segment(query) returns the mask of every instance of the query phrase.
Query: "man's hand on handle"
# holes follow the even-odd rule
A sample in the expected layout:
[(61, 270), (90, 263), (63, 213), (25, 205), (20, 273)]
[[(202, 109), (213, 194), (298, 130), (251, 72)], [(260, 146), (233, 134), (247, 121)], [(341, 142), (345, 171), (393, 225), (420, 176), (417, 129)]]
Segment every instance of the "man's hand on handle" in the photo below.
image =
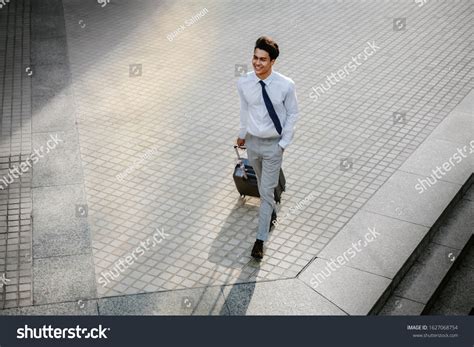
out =
[(245, 145), (245, 139), (238, 138), (237, 141), (237, 146), (241, 147)]

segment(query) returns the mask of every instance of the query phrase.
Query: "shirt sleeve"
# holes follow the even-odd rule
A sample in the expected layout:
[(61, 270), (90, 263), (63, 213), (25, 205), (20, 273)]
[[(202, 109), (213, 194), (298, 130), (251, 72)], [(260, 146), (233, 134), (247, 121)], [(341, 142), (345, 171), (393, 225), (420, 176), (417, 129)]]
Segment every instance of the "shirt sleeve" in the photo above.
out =
[(298, 118), (298, 109), (296, 91), (294, 82), (292, 81), (284, 101), (284, 103), (287, 113), (287, 118), (284, 126), (282, 130), (281, 139), (279, 145), (284, 149), (289, 146), (292, 141), (294, 136), (295, 124)]
[(246, 135), (247, 131), (248, 106), (248, 104), (243, 93), (242, 88), (240, 81), (239, 81), (237, 85), (239, 95), (240, 99), (240, 128), (238, 137), (242, 139), (244, 139)]

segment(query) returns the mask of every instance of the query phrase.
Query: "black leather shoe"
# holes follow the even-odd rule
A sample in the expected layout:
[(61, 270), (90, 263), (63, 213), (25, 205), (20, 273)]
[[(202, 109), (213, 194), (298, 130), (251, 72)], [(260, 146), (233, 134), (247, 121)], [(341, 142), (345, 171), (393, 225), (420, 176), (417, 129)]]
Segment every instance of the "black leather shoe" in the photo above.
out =
[(274, 209), (272, 213), (269, 229), (269, 232), (271, 232), (274, 226), (274, 223), (273, 222), (277, 220), (277, 215)]
[(253, 247), (251, 254), (251, 256), (257, 259), (262, 259), (264, 254), (263, 249), (263, 241), (257, 239)]

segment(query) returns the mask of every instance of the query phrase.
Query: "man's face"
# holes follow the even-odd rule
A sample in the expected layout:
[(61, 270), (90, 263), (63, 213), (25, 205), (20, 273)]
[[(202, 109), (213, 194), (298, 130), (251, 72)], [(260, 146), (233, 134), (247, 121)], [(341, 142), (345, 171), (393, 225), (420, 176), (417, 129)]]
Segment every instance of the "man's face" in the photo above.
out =
[(252, 62), (254, 70), (257, 75), (264, 75), (268, 73), (272, 67), (275, 61), (276, 60), (270, 60), (270, 57), (268, 52), (267, 51), (256, 48), (253, 57)]

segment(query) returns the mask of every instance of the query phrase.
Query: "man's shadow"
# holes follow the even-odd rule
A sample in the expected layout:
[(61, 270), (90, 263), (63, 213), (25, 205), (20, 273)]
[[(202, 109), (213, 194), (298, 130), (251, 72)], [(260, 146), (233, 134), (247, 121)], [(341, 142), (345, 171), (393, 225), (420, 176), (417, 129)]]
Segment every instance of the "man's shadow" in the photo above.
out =
[(209, 251), (208, 260), (216, 265), (215, 271), (219, 273), (225, 272), (224, 283), (222, 288), (225, 296), (225, 302), (220, 311), (220, 315), (245, 315), (252, 298), (258, 273), (260, 269), (260, 262), (251, 257), (251, 251), (256, 238), (256, 232), (258, 217), (259, 199), (251, 198), (238, 201), (224, 222), (219, 233), (212, 243)]
[(260, 267), (260, 262), (255, 260), (250, 261), (254, 263), (255, 271), (250, 276), (243, 271), (232, 286), (227, 286), (223, 288), (225, 299), (224, 305), (221, 308), (220, 315), (235, 315), (242, 316), (247, 314), (247, 311), (253, 296)]

